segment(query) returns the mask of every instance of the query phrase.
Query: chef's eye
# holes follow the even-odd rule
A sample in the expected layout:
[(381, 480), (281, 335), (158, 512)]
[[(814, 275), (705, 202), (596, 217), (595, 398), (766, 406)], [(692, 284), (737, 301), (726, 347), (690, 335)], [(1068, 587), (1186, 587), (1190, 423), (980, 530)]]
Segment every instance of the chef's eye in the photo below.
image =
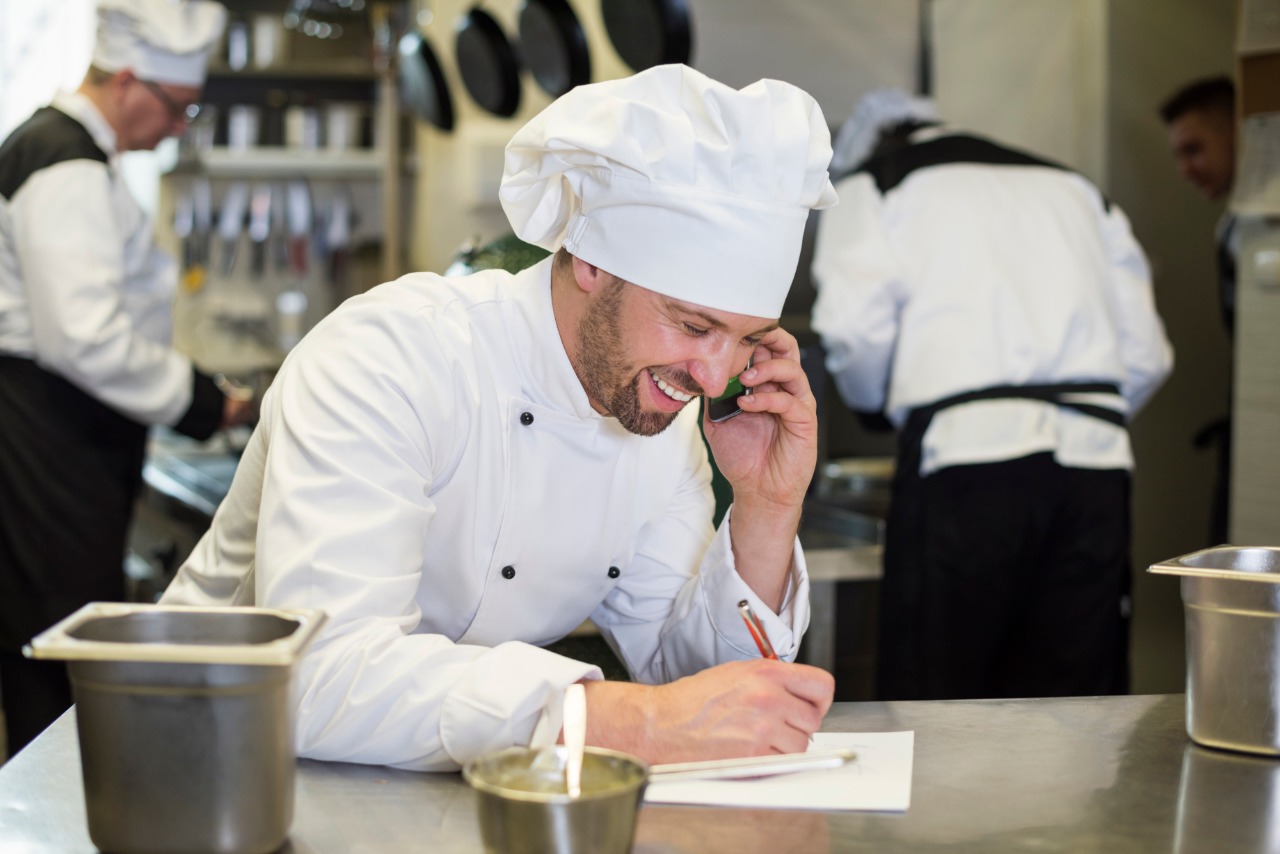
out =
[(688, 323), (684, 323), (684, 328), (687, 333), (695, 337), (701, 337), (707, 334), (708, 330), (707, 329), (698, 327)]

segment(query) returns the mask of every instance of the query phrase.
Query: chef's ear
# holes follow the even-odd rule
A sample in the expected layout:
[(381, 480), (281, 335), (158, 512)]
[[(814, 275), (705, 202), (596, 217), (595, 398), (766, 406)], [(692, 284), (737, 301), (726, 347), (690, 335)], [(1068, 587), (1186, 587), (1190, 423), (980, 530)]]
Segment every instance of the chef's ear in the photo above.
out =
[(573, 271), (574, 277), (578, 287), (585, 293), (592, 293), (615, 278), (602, 269), (572, 255)]

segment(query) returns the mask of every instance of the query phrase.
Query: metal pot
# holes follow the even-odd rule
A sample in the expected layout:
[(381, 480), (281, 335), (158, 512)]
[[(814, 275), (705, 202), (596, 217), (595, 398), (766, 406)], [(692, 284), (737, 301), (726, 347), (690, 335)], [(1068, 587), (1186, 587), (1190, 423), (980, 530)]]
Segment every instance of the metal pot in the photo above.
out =
[(1246, 547), (1224, 546), (1200, 551), (1150, 566), (1149, 573), (1180, 575), (1186, 623), (1187, 693), (1187, 732), (1193, 740), (1205, 746), (1280, 756), (1280, 547)]
[(462, 774), (478, 794), (480, 828), (486, 851), (492, 854), (625, 854), (631, 849), (637, 815), (648, 779), (649, 767), (638, 758), (620, 752), (596, 748), (586, 749), (582, 770), (582, 793), (576, 797), (567, 794), (563, 771), (567, 749), (563, 746), (542, 749), (515, 747), (487, 753), (467, 763)]
[(96, 847), (119, 854), (272, 852), (284, 844), (293, 816), (295, 760), (290, 695), (293, 664), (325, 620), (323, 612), (244, 608), (207, 609), (116, 603), (91, 603), (36, 637), (24, 652), (30, 657), (67, 660), (74, 695), (89, 835)]

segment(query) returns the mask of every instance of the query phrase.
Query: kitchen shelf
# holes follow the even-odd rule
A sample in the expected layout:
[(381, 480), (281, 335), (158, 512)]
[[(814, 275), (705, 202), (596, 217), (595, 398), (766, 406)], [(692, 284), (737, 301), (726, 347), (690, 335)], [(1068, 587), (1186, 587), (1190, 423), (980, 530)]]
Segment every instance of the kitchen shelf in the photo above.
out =
[(244, 149), (234, 149), (218, 147), (202, 153), (197, 159), (180, 161), (173, 169), (172, 173), (200, 172), (213, 178), (300, 177), (340, 179), (380, 179), (386, 166), (386, 154), (380, 149), (314, 150), (283, 147), (252, 147)]
[(308, 82), (327, 79), (373, 81), (379, 76), (371, 61), (360, 59), (336, 58), (325, 62), (290, 63), (272, 66), (249, 66), (237, 70), (225, 65), (210, 64), (207, 75), (209, 79), (254, 81), (261, 80), (303, 80)]

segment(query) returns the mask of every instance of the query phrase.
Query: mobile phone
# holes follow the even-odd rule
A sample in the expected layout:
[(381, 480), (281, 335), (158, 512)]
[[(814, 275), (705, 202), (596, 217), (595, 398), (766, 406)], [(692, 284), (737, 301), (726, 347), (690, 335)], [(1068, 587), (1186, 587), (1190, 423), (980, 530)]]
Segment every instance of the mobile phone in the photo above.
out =
[[(739, 405), (739, 400), (742, 396), (752, 394), (752, 389), (744, 387), (736, 375), (729, 382), (723, 394), (711, 400), (708, 404), (708, 413), (710, 421), (714, 423), (722, 422), (738, 414), (742, 411)], [(749, 361), (747, 368), (751, 366)]]

